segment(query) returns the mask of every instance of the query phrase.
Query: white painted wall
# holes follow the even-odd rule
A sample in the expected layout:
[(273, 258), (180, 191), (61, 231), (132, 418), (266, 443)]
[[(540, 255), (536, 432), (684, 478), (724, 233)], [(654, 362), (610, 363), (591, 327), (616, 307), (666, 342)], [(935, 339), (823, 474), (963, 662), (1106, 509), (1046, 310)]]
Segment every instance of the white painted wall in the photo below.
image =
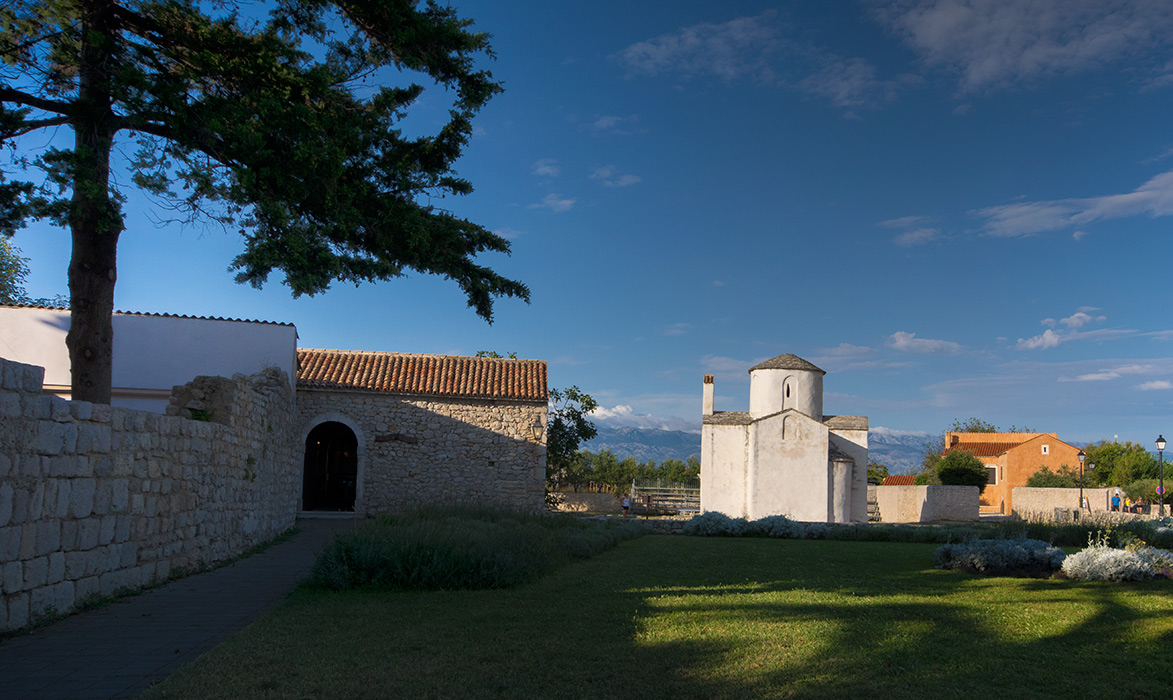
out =
[(746, 499), (748, 486), (746, 470), (748, 435), (746, 425), (721, 425), (705, 424), (702, 430), (701, 510), (721, 512), (732, 517), (743, 517), (747, 516)]
[(825, 426), (796, 411), (767, 417), (754, 423), (750, 432), (751, 441), (749, 470), (753, 484), (748, 517), (752, 519), (779, 514), (802, 521), (829, 521), (830, 494), (827, 467), (828, 431)]
[(837, 429), (831, 431), (829, 440), (834, 447), (853, 459), (854, 465), (850, 475), (850, 502), (848, 519), (852, 522), (867, 522), (867, 467), (869, 459), (868, 430), (849, 430)]
[[(125, 314), (115, 314), (112, 320), (114, 331), (112, 405), (163, 414), (172, 387), (202, 375), (231, 377), (235, 374), (253, 374), (268, 366), (275, 366), (286, 372), (294, 388), (296, 383), (296, 329), (291, 325), (256, 322)], [(64, 387), (63, 391), (54, 392), (67, 398), (71, 379), (65, 337), (69, 328), (69, 311), (14, 307), (0, 307), (0, 356), (16, 361), (45, 367), (45, 388)]]
[[(750, 398), (750, 413), (753, 418), (760, 418), (792, 408), (801, 412), (821, 422), (823, 418), (823, 374), (812, 371), (773, 369), (761, 369), (751, 371)], [(786, 390), (789, 385), (789, 397)]]

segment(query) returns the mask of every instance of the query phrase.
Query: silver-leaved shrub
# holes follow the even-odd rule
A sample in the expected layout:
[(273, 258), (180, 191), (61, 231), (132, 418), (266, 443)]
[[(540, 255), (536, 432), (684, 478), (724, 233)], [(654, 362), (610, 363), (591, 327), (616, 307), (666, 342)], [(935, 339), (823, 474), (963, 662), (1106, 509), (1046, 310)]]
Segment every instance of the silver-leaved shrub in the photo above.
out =
[(782, 515), (772, 515), (755, 520), (750, 523), (750, 531), (769, 537), (777, 538), (802, 539), (806, 536), (803, 524), (792, 520)]
[(1041, 571), (1048, 572), (1057, 570), (1062, 566), (1066, 556), (1063, 551), (1041, 540), (1023, 539), (976, 540), (942, 545), (933, 552), (933, 563), (937, 568), (989, 573), (1023, 571)]
[(1158, 569), (1151, 560), (1142, 554), (1140, 550), (1118, 549), (1098, 544), (1093, 545), (1067, 557), (1062, 566), (1062, 571), (1068, 578), (1084, 581), (1136, 581), (1152, 579), (1157, 573)]
[(718, 512), (710, 511), (695, 516), (685, 523), (682, 530), (684, 535), (699, 536), (741, 536), (747, 534), (749, 524), (745, 518), (733, 518)]

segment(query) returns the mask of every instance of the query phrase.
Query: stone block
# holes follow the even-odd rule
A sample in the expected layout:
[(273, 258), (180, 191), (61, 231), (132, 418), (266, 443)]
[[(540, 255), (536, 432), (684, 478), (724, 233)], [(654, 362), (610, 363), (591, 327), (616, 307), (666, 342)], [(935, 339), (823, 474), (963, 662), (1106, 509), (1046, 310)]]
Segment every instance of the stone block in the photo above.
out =
[(127, 542), (120, 545), (121, 551), (120, 568), (129, 568), (138, 565), (138, 544), (135, 542)]
[(45, 483), (52, 484), (52, 494), (47, 487), (45, 508), (43, 517), (52, 518), (63, 518), (68, 516), (70, 497), (70, 493), (72, 486), (71, 479), (54, 479)]
[(89, 423), (84, 423), (78, 426), (78, 453), (109, 453), (112, 447), (111, 438), (111, 431), (108, 425)]
[(12, 518), (14, 502), (14, 490), (9, 483), (0, 483), (0, 527), (8, 525)]
[(47, 583), (48, 573), (48, 557), (39, 557), (23, 562), (23, 573), (24, 577), (23, 588), (28, 590), (43, 586)]
[(102, 524), (100, 533), (97, 537), (97, 545), (109, 544), (114, 541), (114, 537), (117, 526), (118, 520), (117, 516), (112, 515), (102, 516)]
[[(78, 538), (77, 549), (83, 551), (90, 550), (106, 542), (101, 542), (102, 521), (94, 517), (90, 517), (78, 521)], [(113, 517), (110, 516), (110, 538), (112, 541), (113, 535)]]
[(25, 523), (28, 519), (29, 513), (28, 508), (31, 495), (28, 490), (21, 488), (15, 488), (13, 493), (12, 510), (10, 523), (15, 524)]
[(35, 556), (43, 556), (56, 551), (60, 551), (61, 535), (61, 521), (54, 519), (45, 519), (37, 522), (36, 537)]
[(61, 423), (48, 420), (41, 420), (36, 422), (36, 431), (33, 443), (33, 451), (39, 454), (53, 456), (64, 454), (71, 454), (76, 451), (77, 433), (77, 426), (71, 423)]
[(124, 478), (112, 480), (112, 493), (111, 510), (118, 512), (124, 511), (128, 508), (129, 502), (129, 480)]
[(11, 525), (11, 526), (0, 528), (0, 562), (4, 562), (16, 560), (19, 556), (21, 541), (22, 526), (18, 525)]
[(6, 595), (11, 595), (24, 589), (24, 580), (23, 563), (19, 561), (11, 561), (0, 567), (0, 589)]
[(72, 415), (69, 402), (61, 397), (53, 396), (49, 396), (50, 412), (50, 419), (59, 422), (72, 422)]
[(105, 424), (109, 424), (111, 420), (112, 407), (108, 405), (92, 405), (91, 409), (92, 413), (90, 419), (93, 422)]
[(60, 612), (55, 609), (54, 591), (52, 586), (41, 586), (30, 591), (30, 615), (34, 620), (55, 612)]
[(48, 555), (48, 565), (47, 584), (55, 584), (61, 582), (65, 576), (65, 555), (61, 552), (54, 552)]
[(92, 572), (87, 569), (87, 564), (89, 560), (89, 554), (86, 552), (74, 551), (65, 553), (65, 568), (64, 577), (69, 580), (78, 580)]
[(114, 475), (114, 460), (108, 455), (95, 455), (90, 457), (91, 468), (93, 476), (98, 477), (108, 477)]
[(78, 471), (77, 464), (78, 457), (75, 455), (61, 455), (50, 458), (49, 465), (48, 476), (58, 478), (67, 478), (76, 476)]
[(111, 596), (115, 594), (120, 590), (127, 587), (125, 572), (119, 571), (110, 571), (100, 576), (100, 593), (104, 596)]
[(118, 543), (125, 542), (129, 539), (132, 520), (130, 515), (123, 514), (117, 516), (114, 541)]
[(6, 454), (0, 453), (0, 478), (6, 478), (14, 472), (13, 465), (14, 463), (12, 458)]
[(8, 602), (8, 629), (19, 629), (29, 624), (29, 601), (30, 597), (28, 593), (20, 593), (9, 597)]
[(31, 559), (36, 556), (35, 552), (36, 546), (37, 526), (37, 522), (27, 522), (22, 525), (20, 549), (18, 558), (24, 560)]
[(62, 521), (60, 551), (73, 551), (77, 549), (80, 525), (79, 521), (73, 520)]
[(53, 604), (57, 612), (62, 613), (68, 612), (73, 608), (75, 601), (75, 584), (71, 581), (63, 581), (51, 586), (52, 590)]
[(89, 421), (93, 413), (93, 404), (89, 402), (79, 400), (70, 402), (70, 411), (73, 418), (82, 421)]
[(20, 395), (13, 393), (5, 393), (0, 396), (0, 417), (7, 419), (17, 419), (21, 417), (22, 413), (22, 404)]
[(94, 500), (96, 485), (96, 481), (92, 478), (80, 478), (73, 481), (70, 497), (70, 514), (75, 518), (82, 518), (87, 517), (93, 513)]
[(75, 600), (79, 602), (95, 597), (100, 594), (100, 578), (97, 576), (88, 576), (75, 582)]

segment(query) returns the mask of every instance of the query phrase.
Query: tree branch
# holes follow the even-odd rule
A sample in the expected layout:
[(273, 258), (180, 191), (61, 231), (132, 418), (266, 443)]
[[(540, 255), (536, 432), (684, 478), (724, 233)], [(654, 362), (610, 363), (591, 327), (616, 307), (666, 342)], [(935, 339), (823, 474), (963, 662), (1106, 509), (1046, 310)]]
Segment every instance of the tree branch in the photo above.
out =
[(76, 113), (73, 103), (56, 101), (35, 96), (13, 88), (5, 86), (0, 88), (0, 102), (9, 102), (71, 117)]
[(0, 138), (7, 139), (18, 137), (36, 130), (43, 128), (66, 125), (71, 123), (71, 118), (66, 116), (61, 116), (47, 119), (35, 120), (22, 122), (21, 126), (8, 132), (4, 132)]

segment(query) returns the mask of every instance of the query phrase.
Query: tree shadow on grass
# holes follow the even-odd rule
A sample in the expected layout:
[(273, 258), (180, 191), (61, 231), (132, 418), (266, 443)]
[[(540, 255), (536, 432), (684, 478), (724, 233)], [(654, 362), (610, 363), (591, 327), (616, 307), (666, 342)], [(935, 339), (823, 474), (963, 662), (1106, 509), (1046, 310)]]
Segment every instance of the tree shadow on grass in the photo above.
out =
[(930, 568), (932, 545), (647, 537), (563, 569), (534, 584), (511, 590), (426, 593), (298, 592), (289, 603), (182, 672), (153, 697), (471, 698), (648, 699), (770, 698), (1028, 698), (1052, 696), (1154, 698), (1165, 691), (1173, 622), (1168, 583), (1118, 586), (1061, 581), (993, 580)]

